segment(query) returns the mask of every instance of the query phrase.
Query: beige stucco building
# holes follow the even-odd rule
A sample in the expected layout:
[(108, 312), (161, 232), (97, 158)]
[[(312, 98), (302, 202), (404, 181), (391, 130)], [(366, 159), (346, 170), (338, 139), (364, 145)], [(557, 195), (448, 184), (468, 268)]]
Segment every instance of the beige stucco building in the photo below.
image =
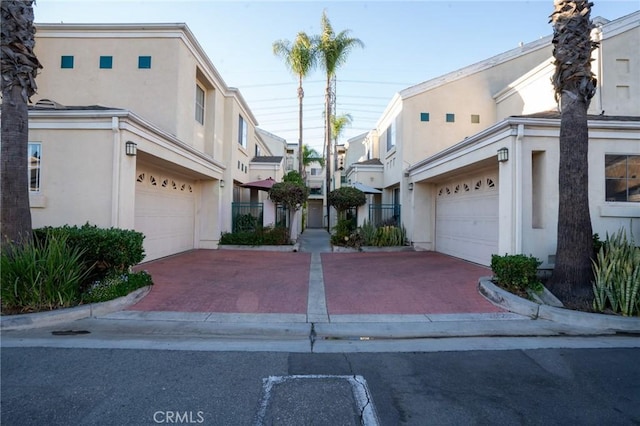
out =
[[(356, 141), (364, 151), (347, 169), (347, 180), (369, 182), (383, 191), (381, 203), (395, 205), (412, 243), (418, 249), (435, 250), (488, 266), (492, 254), (517, 253), (531, 254), (543, 261), (543, 267), (553, 267), (556, 244), (559, 117), (550, 79), (553, 72), (551, 37), (546, 37), (467, 67), (403, 90), (392, 99), (374, 129)], [(590, 106), (589, 190), (593, 230), (602, 236), (623, 227), (640, 236), (640, 61), (637, 47), (640, 36), (640, 11), (613, 21), (596, 18), (593, 36), (601, 45), (594, 53), (593, 69), (598, 79), (597, 93)], [(504, 147), (509, 159), (499, 163), (497, 152)]]
[(284, 172), (282, 156), (272, 155), (268, 144), (256, 129), (258, 123), (239, 91), (227, 85), (185, 24), (37, 24), (35, 52), (44, 67), (38, 78), (38, 94), (32, 98), (36, 105), (30, 111), (30, 149), (37, 162), (31, 171), (32, 181), (30, 196), (34, 226), (93, 223), (99, 226), (135, 229), (145, 234), (146, 261), (194, 248), (216, 248), (222, 232), (232, 230), (232, 202), (264, 201), (267, 192), (241, 187), (244, 183), (269, 177), (280, 181)]

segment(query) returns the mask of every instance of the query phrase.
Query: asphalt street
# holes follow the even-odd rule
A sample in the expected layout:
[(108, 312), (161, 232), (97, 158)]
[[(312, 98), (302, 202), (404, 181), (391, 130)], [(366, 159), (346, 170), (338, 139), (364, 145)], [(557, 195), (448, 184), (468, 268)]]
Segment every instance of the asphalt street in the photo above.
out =
[(142, 425), (165, 424), (249, 425), (266, 424), (291, 425), (308, 424), (323, 425), (362, 424), (405, 425), (539, 425), (627, 425), (640, 424), (640, 348), (580, 349), (553, 349), (400, 353), (351, 353), (223, 352), (164, 350), (3, 347), (1, 355), (1, 425)]

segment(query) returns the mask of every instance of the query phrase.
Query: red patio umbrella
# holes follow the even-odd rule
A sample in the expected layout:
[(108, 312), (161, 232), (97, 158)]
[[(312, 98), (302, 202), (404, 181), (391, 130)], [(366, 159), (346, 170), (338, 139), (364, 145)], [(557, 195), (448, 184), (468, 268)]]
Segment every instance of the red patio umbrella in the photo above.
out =
[(249, 188), (266, 191), (269, 191), (271, 188), (276, 182), (275, 180), (270, 177), (269, 178), (262, 180), (251, 182), (239, 185), (242, 187)]

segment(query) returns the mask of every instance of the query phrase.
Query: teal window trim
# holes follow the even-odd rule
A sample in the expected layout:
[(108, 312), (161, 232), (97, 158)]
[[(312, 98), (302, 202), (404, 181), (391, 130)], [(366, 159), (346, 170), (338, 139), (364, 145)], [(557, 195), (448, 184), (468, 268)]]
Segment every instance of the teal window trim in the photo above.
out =
[(424, 112), (420, 113), (420, 121), (423, 122), (429, 122), (430, 118), (430, 114), (427, 112)]
[(139, 56), (138, 59), (138, 68), (141, 69), (150, 69), (151, 67), (151, 56)]
[(61, 56), (61, 68), (64, 69), (73, 69), (74, 67), (74, 56), (70, 55), (65, 55)]
[(99, 65), (100, 69), (112, 69), (113, 61), (113, 57), (111, 56), (100, 56)]

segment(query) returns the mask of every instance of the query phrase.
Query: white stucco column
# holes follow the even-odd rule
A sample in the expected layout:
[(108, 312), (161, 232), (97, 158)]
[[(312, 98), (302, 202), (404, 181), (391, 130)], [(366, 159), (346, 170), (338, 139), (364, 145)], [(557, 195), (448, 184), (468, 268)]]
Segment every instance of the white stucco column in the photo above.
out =
[(271, 199), (265, 198), (263, 201), (263, 227), (274, 227), (276, 220), (276, 206)]
[(496, 150), (504, 147), (509, 149), (509, 161), (499, 162), (498, 169), (499, 175), (498, 179), (499, 193), (499, 210), (498, 208), (499, 224), (498, 252), (501, 256), (506, 253), (511, 254), (516, 254), (515, 234), (516, 230), (515, 209), (516, 187), (516, 166), (514, 145), (516, 138), (512, 137), (510, 142), (505, 145), (496, 146)]

